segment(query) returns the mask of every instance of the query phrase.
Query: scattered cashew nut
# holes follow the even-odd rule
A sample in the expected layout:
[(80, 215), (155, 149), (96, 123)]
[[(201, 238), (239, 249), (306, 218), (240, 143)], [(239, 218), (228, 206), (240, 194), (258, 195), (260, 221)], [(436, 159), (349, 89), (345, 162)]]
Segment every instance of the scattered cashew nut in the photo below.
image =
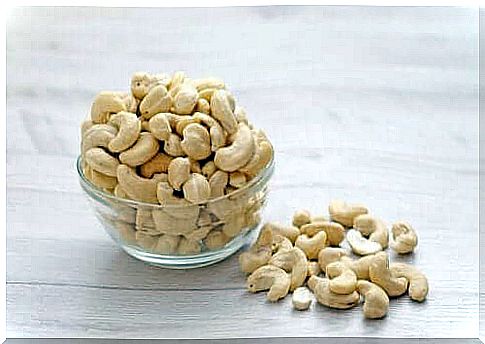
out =
[(418, 241), (417, 235), (413, 227), (409, 223), (402, 221), (400, 221), (393, 224), (392, 229), (392, 240), (390, 245), (393, 250), (400, 254), (406, 254), (412, 252), (417, 245)]

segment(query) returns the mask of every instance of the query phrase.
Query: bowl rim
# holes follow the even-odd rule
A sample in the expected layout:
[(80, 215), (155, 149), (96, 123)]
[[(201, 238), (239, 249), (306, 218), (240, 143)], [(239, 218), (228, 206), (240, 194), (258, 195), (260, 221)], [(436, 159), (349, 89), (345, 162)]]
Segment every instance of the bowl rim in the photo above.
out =
[(229, 199), (245, 192), (262, 181), (269, 180), (274, 171), (275, 165), (274, 153), (269, 161), (260, 172), (243, 187), (236, 190), (226, 195), (220, 196), (216, 198), (196, 203), (192, 203), (185, 205), (169, 204), (163, 205), (121, 198), (107, 192), (95, 185), (87, 179), (83, 172), (81, 165), (82, 161), (82, 156), (78, 155), (76, 162), (76, 169), (81, 182), (81, 186), (91, 198), (93, 193), (102, 199), (107, 199), (124, 204), (128, 206), (137, 207), (147, 207), (157, 209), (164, 209), (168, 208), (172, 209), (185, 208), (210, 204)]

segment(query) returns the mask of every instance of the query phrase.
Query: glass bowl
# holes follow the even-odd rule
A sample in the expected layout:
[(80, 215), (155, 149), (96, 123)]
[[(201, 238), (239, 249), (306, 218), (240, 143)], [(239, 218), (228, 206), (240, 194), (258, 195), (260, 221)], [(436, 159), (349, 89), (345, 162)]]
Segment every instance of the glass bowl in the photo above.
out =
[(111, 238), (128, 254), (145, 262), (165, 268), (184, 269), (205, 266), (221, 261), (237, 251), (252, 238), (252, 234), (261, 224), (261, 214), (266, 202), (268, 190), (268, 183), (274, 171), (274, 159), (271, 160), (263, 170), (243, 187), (229, 194), (202, 203), (190, 205), (163, 205), (147, 203), (120, 198), (95, 186), (85, 177), (82, 167), (82, 158), (78, 157), (76, 165), (82, 189), (86, 192), (97, 217)]

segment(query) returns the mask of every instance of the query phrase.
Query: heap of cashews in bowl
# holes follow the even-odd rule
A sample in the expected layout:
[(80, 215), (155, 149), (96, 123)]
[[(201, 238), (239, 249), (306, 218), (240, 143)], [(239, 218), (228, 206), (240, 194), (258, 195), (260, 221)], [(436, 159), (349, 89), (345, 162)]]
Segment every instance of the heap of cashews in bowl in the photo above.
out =
[[(168, 255), (197, 255), (203, 252), (222, 248), (244, 232), (258, 227), (266, 194), (266, 183), (271, 175), (273, 166), (273, 147), (264, 131), (254, 127), (247, 117), (244, 108), (239, 105), (222, 80), (214, 77), (191, 79), (182, 72), (176, 72), (172, 75), (140, 72), (132, 75), (130, 92), (102, 91), (94, 99), (89, 117), (81, 125), (80, 175), (91, 184), (85, 190), (93, 186), (98, 195), (112, 208), (101, 213), (102, 221), (109, 224), (110, 234), (124, 245), (153, 254)], [(120, 198), (128, 202), (117, 203)], [(111, 233), (111, 227), (118, 233)]]
[[(272, 222), (264, 224), (257, 239), (250, 248), (239, 256), (240, 270), (247, 274), (247, 288), (249, 292), (268, 291), (267, 299), (273, 303), (284, 298), (292, 291), (292, 304), (296, 310), (308, 310), (315, 297), (319, 304), (336, 309), (349, 309), (358, 305), (363, 297), (363, 313), (366, 318), (377, 319), (387, 315), (389, 308), (389, 298), (399, 297), (407, 292), (411, 300), (421, 302), (425, 300), (428, 293), (428, 282), (426, 276), (415, 266), (400, 262), (389, 262), (389, 254), (383, 250), (389, 247), (399, 255), (412, 254), (418, 242), (416, 230), (406, 221), (398, 221), (392, 225), (390, 237), (388, 228), (384, 221), (377, 217), (368, 213), (367, 207), (359, 204), (350, 204), (339, 200), (331, 201), (328, 209), (330, 216), (312, 216), (308, 211), (300, 210), (294, 213), (291, 226)], [(350, 250), (341, 247), (346, 238)], [(351, 253), (361, 258), (352, 259)]]

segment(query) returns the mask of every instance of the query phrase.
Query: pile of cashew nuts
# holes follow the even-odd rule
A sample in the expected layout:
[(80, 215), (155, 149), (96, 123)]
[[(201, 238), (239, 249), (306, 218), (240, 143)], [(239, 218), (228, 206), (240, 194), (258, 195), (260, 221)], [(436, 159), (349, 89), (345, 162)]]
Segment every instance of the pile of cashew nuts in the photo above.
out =
[(208, 207), (199, 205), (241, 189), (267, 166), (273, 156), (272, 145), (263, 131), (255, 128), (248, 120), (244, 109), (238, 105), (222, 80), (213, 77), (190, 80), (183, 72), (177, 72), (172, 75), (140, 73), (132, 75), (130, 92), (105, 91), (98, 94), (92, 104), (90, 116), (81, 126), (82, 141), (81, 145), (82, 167), (84, 175), (90, 182), (106, 192), (125, 199), (168, 206), (181, 206), (167, 211), (158, 209), (153, 211), (141, 208), (132, 213), (124, 209), (114, 221), (124, 239), (153, 252), (163, 254), (198, 254), (203, 248), (210, 249), (220, 248), (246, 228), (254, 228), (260, 220), (258, 211), (261, 205), (261, 198), (241, 194), (233, 199), (228, 198), (213, 202)]
[[(292, 299), (293, 308), (304, 311), (310, 307), (314, 296), (319, 303), (330, 308), (349, 309), (358, 305), (363, 296), (363, 313), (366, 318), (377, 319), (385, 316), (389, 309), (389, 298), (401, 296), (407, 292), (412, 301), (423, 302), (428, 294), (428, 284), (426, 276), (412, 265), (396, 262), (390, 263), (388, 255), (384, 250), (389, 246), (398, 254), (411, 254), (418, 243), (416, 232), (409, 223), (402, 221), (397, 222), (392, 225), (390, 241), (387, 226), (382, 220), (368, 213), (368, 209), (364, 205), (346, 203), (342, 201), (332, 201), (329, 206), (329, 219), (325, 216), (312, 216), (308, 211), (300, 210), (294, 214), (291, 226), (278, 223), (267, 223), (263, 226), (255, 243), (238, 257), (242, 272), (249, 274), (247, 281), (247, 289), (252, 293), (268, 290), (267, 299), (274, 302), (284, 298), (289, 292), (293, 292)], [(346, 238), (353, 254), (361, 257), (357, 259), (352, 259), (349, 252), (340, 246)]]

